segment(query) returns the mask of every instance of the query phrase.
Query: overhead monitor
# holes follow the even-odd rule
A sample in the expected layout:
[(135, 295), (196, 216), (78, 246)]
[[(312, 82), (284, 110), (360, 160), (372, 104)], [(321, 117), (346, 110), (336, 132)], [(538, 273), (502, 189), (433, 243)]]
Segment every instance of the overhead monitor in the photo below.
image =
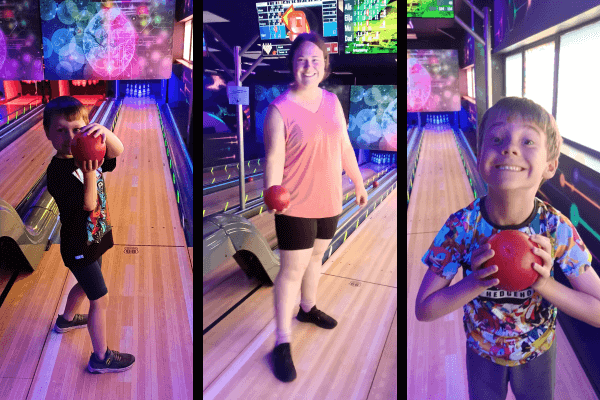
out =
[(454, 0), (407, 0), (407, 18), (445, 18), (454, 19)]
[(259, 27), (260, 41), (263, 57), (286, 57), (293, 42), (297, 36), (303, 33), (317, 32), (322, 36), (327, 46), (329, 54), (338, 54), (338, 44), (337, 0), (286, 0), (282, 1), (261, 1), (256, 3)]
[(344, 0), (344, 54), (386, 54), (397, 53), (397, 29), (398, 13), (396, 0)]

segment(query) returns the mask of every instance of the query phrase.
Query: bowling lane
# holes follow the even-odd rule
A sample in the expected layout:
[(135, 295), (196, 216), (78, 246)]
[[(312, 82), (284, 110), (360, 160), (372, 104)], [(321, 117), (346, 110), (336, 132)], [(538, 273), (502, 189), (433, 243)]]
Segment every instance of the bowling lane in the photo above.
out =
[(117, 160), (118, 165), (107, 180), (107, 191), (110, 198), (110, 212), (115, 224), (120, 225), (122, 229), (117, 229), (113, 232), (115, 243), (133, 243), (144, 245), (186, 246), (177, 209), (177, 197), (172, 184), (168, 158), (165, 153), (159, 117), (154, 98), (129, 98), (125, 97), (121, 108), (120, 115), (114, 130), (115, 135), (119, 137), (125, 148), (124, 152)]
[[(451, 359), (452, 363), (463, 362), (467, 350), (461, 323), (460, 327), (453, 322), (462, 321), (462, 307), (437, 321), (430, 323), (418, 322), (414, 316), (415, 300), (422, 280), (427, 270), (420, 260), (449, 215), (471, 203), (474, 199), (455, 141), (453, 133), (449, 130), (439, 131), (425, 128), (423, 132), (422, 146), (407, 213), (407, 333), (407, 348), (410, 349), (407, 362), (413, 380), (409, 386), (408, 398), (422, 398), (424, 387), (430, 393), (445, 393), (447, 380), (438, 381), (440, 377), (429, 374), (432, 365), (445, 366)], [(459, 272), (451, 284), (455, 284), (462, 279)], [(456, 380), (451, 375), (449, 379)]]

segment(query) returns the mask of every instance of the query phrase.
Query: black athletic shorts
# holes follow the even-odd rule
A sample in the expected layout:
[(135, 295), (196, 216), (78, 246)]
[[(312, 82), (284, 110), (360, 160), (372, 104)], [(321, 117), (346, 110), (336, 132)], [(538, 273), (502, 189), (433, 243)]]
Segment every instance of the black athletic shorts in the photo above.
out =
[(297, 250), (308, 249), (314, 247), (315, 239), (332, 239), (337, 229), (338, 222), (341, 214), (333, 217), (316, 219), (308, 218), (293, 217), (280, 214), (276, 214), (275, 219), (276, 233), (278, 241), (278, 247), (282, 250)]

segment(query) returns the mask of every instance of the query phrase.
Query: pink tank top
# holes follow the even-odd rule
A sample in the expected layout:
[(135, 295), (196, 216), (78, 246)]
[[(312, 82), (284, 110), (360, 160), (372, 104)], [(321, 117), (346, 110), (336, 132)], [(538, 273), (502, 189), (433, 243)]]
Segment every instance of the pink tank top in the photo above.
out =
[(336, 112), (336, 104), (339, 100), (336, 95), (323, 89), (322, 100), (318, 110), (314, 113), (287, 98), (288, 90), (276, 98), (272, 103), (279, 111), (284, 121), (286, 146), (284, 171), (282, 184), (291, 194), (290, 206), (284, 215), (306, 218), (326, 218), (336, 216), (342, 213), (342, 153), (343, 133), (342, 129), (346, 129), (346, 121), (339, 121)]

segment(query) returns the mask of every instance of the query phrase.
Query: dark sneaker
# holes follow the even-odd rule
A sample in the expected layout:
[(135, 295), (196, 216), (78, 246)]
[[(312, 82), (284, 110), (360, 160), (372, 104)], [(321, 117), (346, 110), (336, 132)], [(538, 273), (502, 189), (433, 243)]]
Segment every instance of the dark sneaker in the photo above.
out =
[(135, 361), (135, 357), (131, 354), (123, 353), (113, 350), (107, 349), (104, 360), (100, 361), (93, 352), (91, 356), (87, 368), (89, 372), (96, 374), (122, 372), (131, 369)]
[(286, 382), (290, 382), (297, 378), (296, 371), (292, 360), (291, 353), (290, 343), (282, 343), (274, 348), (273, 352), (273, 356), (274, 368), (275, 376), (281, 381)]

